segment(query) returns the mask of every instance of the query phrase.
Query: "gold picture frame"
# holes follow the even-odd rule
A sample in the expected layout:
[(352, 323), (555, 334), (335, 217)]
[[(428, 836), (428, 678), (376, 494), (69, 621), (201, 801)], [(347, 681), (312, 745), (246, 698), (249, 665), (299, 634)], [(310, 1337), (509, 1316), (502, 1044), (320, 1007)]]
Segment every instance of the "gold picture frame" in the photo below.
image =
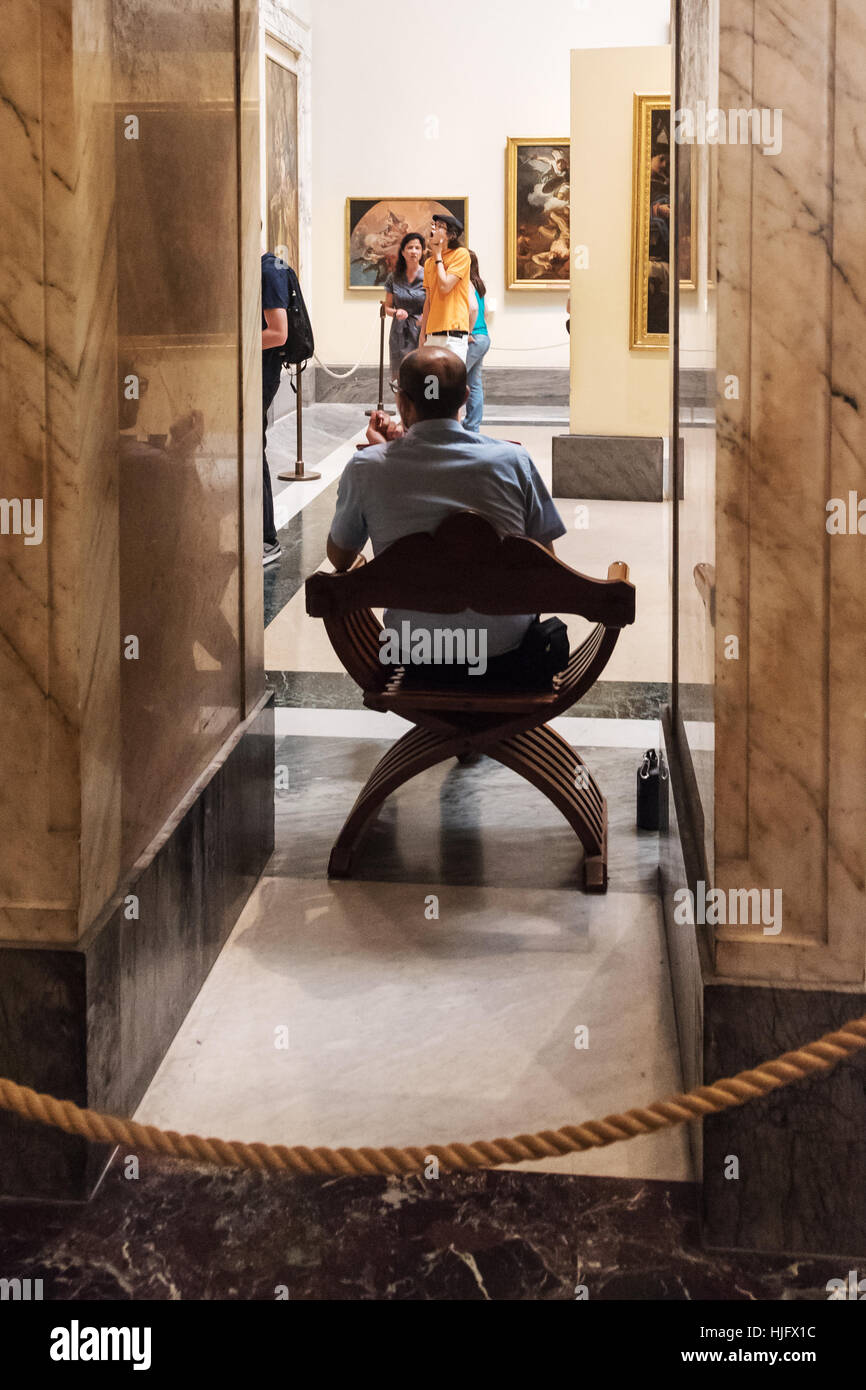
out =
[[(570, 141), (568, 137), (508, 137), (506, 149), (506, 289), (511, 290), (570, 290)], [(547, 206), (540, 204), (541, 193), (548, 193)]]
[(404, 231), (426, 233), (434, 213), (450, 213), (463, 223), (462, 244), (468, 245), (468, 196), (458, 197), (429, 198), (400, 195), (392, 197), (347, 197), (345, 207), (345, 290), (351, 293), (382, 295), (384, 280), (389, 269), (393, 268), (394, 255)]
[(675, 190), (680, 206), (679, 217), (686, 217), (689, 230), (688, 241), (680, 243), (684, 258), (679, 268), (679, 289), (686, 291), (696, 289), (697, 219), (695, 149), (689, 151), (687, 188), (681, 178), (678, 190), (672, 168), (671, 151), (684, 148), (673, 144), (671, 132), (670, 97), (666, 94), (635, 93), (633, 108), (632, 226), (630, 288), (629, 348), (633, 350), (667, 350), (670, 341), (669, 324), (671, 265), (671, 230), (675, 223), (672, 217), (671, 192)]

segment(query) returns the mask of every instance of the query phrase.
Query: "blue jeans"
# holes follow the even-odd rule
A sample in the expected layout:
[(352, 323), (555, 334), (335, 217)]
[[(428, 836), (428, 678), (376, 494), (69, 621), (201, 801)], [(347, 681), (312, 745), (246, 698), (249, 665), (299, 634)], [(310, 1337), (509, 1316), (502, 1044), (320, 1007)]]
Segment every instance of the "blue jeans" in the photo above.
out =
[(466, 365), (467, 369), (467, 383), (470, 391), (463, 423), (464, 429), (479, 433), (482, 421), (484, 400), (482, 374), (482, 362), (490, 346), (490, 337), (483, 333), (474, 336), (468, 345)]

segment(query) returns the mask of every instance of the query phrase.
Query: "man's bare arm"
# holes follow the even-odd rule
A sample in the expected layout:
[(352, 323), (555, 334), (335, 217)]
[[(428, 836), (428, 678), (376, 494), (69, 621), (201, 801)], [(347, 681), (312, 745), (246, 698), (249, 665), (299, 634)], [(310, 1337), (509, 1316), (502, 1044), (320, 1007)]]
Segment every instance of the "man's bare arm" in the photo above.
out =
[(279, 307), (263, 310), (267, 327), (262, 332), (262, 351), (280, 346), (286, 342), (288, 333), (288, 321), (286, 309)]
[(441, 289), (444, 294), (449, 293), (459, 281), (460, 275), (449, 273), (445, 270), (444, 262), (438, 262), (436, 265), (436, 270), (439, 283)]
[(350, 568), (360, 552), (353, 550), (347, 550), (337, 545), (329, 534), (326, 547), (327, 558), (337, 572), (344, 572)]

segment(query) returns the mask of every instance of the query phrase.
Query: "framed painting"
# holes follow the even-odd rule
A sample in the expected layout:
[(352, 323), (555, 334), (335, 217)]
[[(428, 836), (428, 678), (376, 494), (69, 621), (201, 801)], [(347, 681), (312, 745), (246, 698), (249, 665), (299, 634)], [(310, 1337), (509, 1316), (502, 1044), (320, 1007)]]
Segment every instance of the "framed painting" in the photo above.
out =
[(284, 258), (299, 275), (298, 166), (298, 81), (296, 73), (268, 53), (265, 62), (265, 96), (267, 153), (267, 244), (269, 249)]
[[(672, 204), (670, 99), (667, 95), (634, 94), (632, 206), (631, 302), (629, 347), (633, 349), (666, 349), (669, 345)], [(696, 209), (693, 193), (695, 162), (693, 148), (684, 145), (675, 147), (679, 157), (677, 163), (677, 273), (681, 290), (695, 289)]]
[(401, 197), (363, 198), (349, 197), (346, 201), (346, 258), (345, 269), (347, 290), (380, 292), (387, 275), (393, 270), (401, 239), (411, 231), (421, 235), (426, 246), (434, 214), (449, 214), (459, 219), (464, 228), (462, 243), (468, 245), (468, 197), (424, 198)]
[(510, 137), (507, 142), (506, 159), (506, 287), (510, 290), (568, 290), (570, 282), (570, 143), (568, 138), (536, 138)]

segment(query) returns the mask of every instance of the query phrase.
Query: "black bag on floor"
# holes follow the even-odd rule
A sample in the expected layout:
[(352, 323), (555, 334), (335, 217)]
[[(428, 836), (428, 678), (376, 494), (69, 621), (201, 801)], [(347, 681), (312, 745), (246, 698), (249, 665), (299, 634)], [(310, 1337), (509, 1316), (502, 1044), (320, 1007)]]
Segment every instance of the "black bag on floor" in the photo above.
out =
[(668, 799), (669, 781), (667, 771), (663, 766), (655, 750), (647, 750), (637, 776), (637, 828), (656, 832), (667, 828), (668, 818)]
[(286, 341), (279, 349), (280, 357), (284, 367), (296, 366), (308, 361), (314, 355), (314, 339), (311, 323), (301, 290), (297, 275), (292, 267), (286, 266), (288, 285), (288, 333)]

